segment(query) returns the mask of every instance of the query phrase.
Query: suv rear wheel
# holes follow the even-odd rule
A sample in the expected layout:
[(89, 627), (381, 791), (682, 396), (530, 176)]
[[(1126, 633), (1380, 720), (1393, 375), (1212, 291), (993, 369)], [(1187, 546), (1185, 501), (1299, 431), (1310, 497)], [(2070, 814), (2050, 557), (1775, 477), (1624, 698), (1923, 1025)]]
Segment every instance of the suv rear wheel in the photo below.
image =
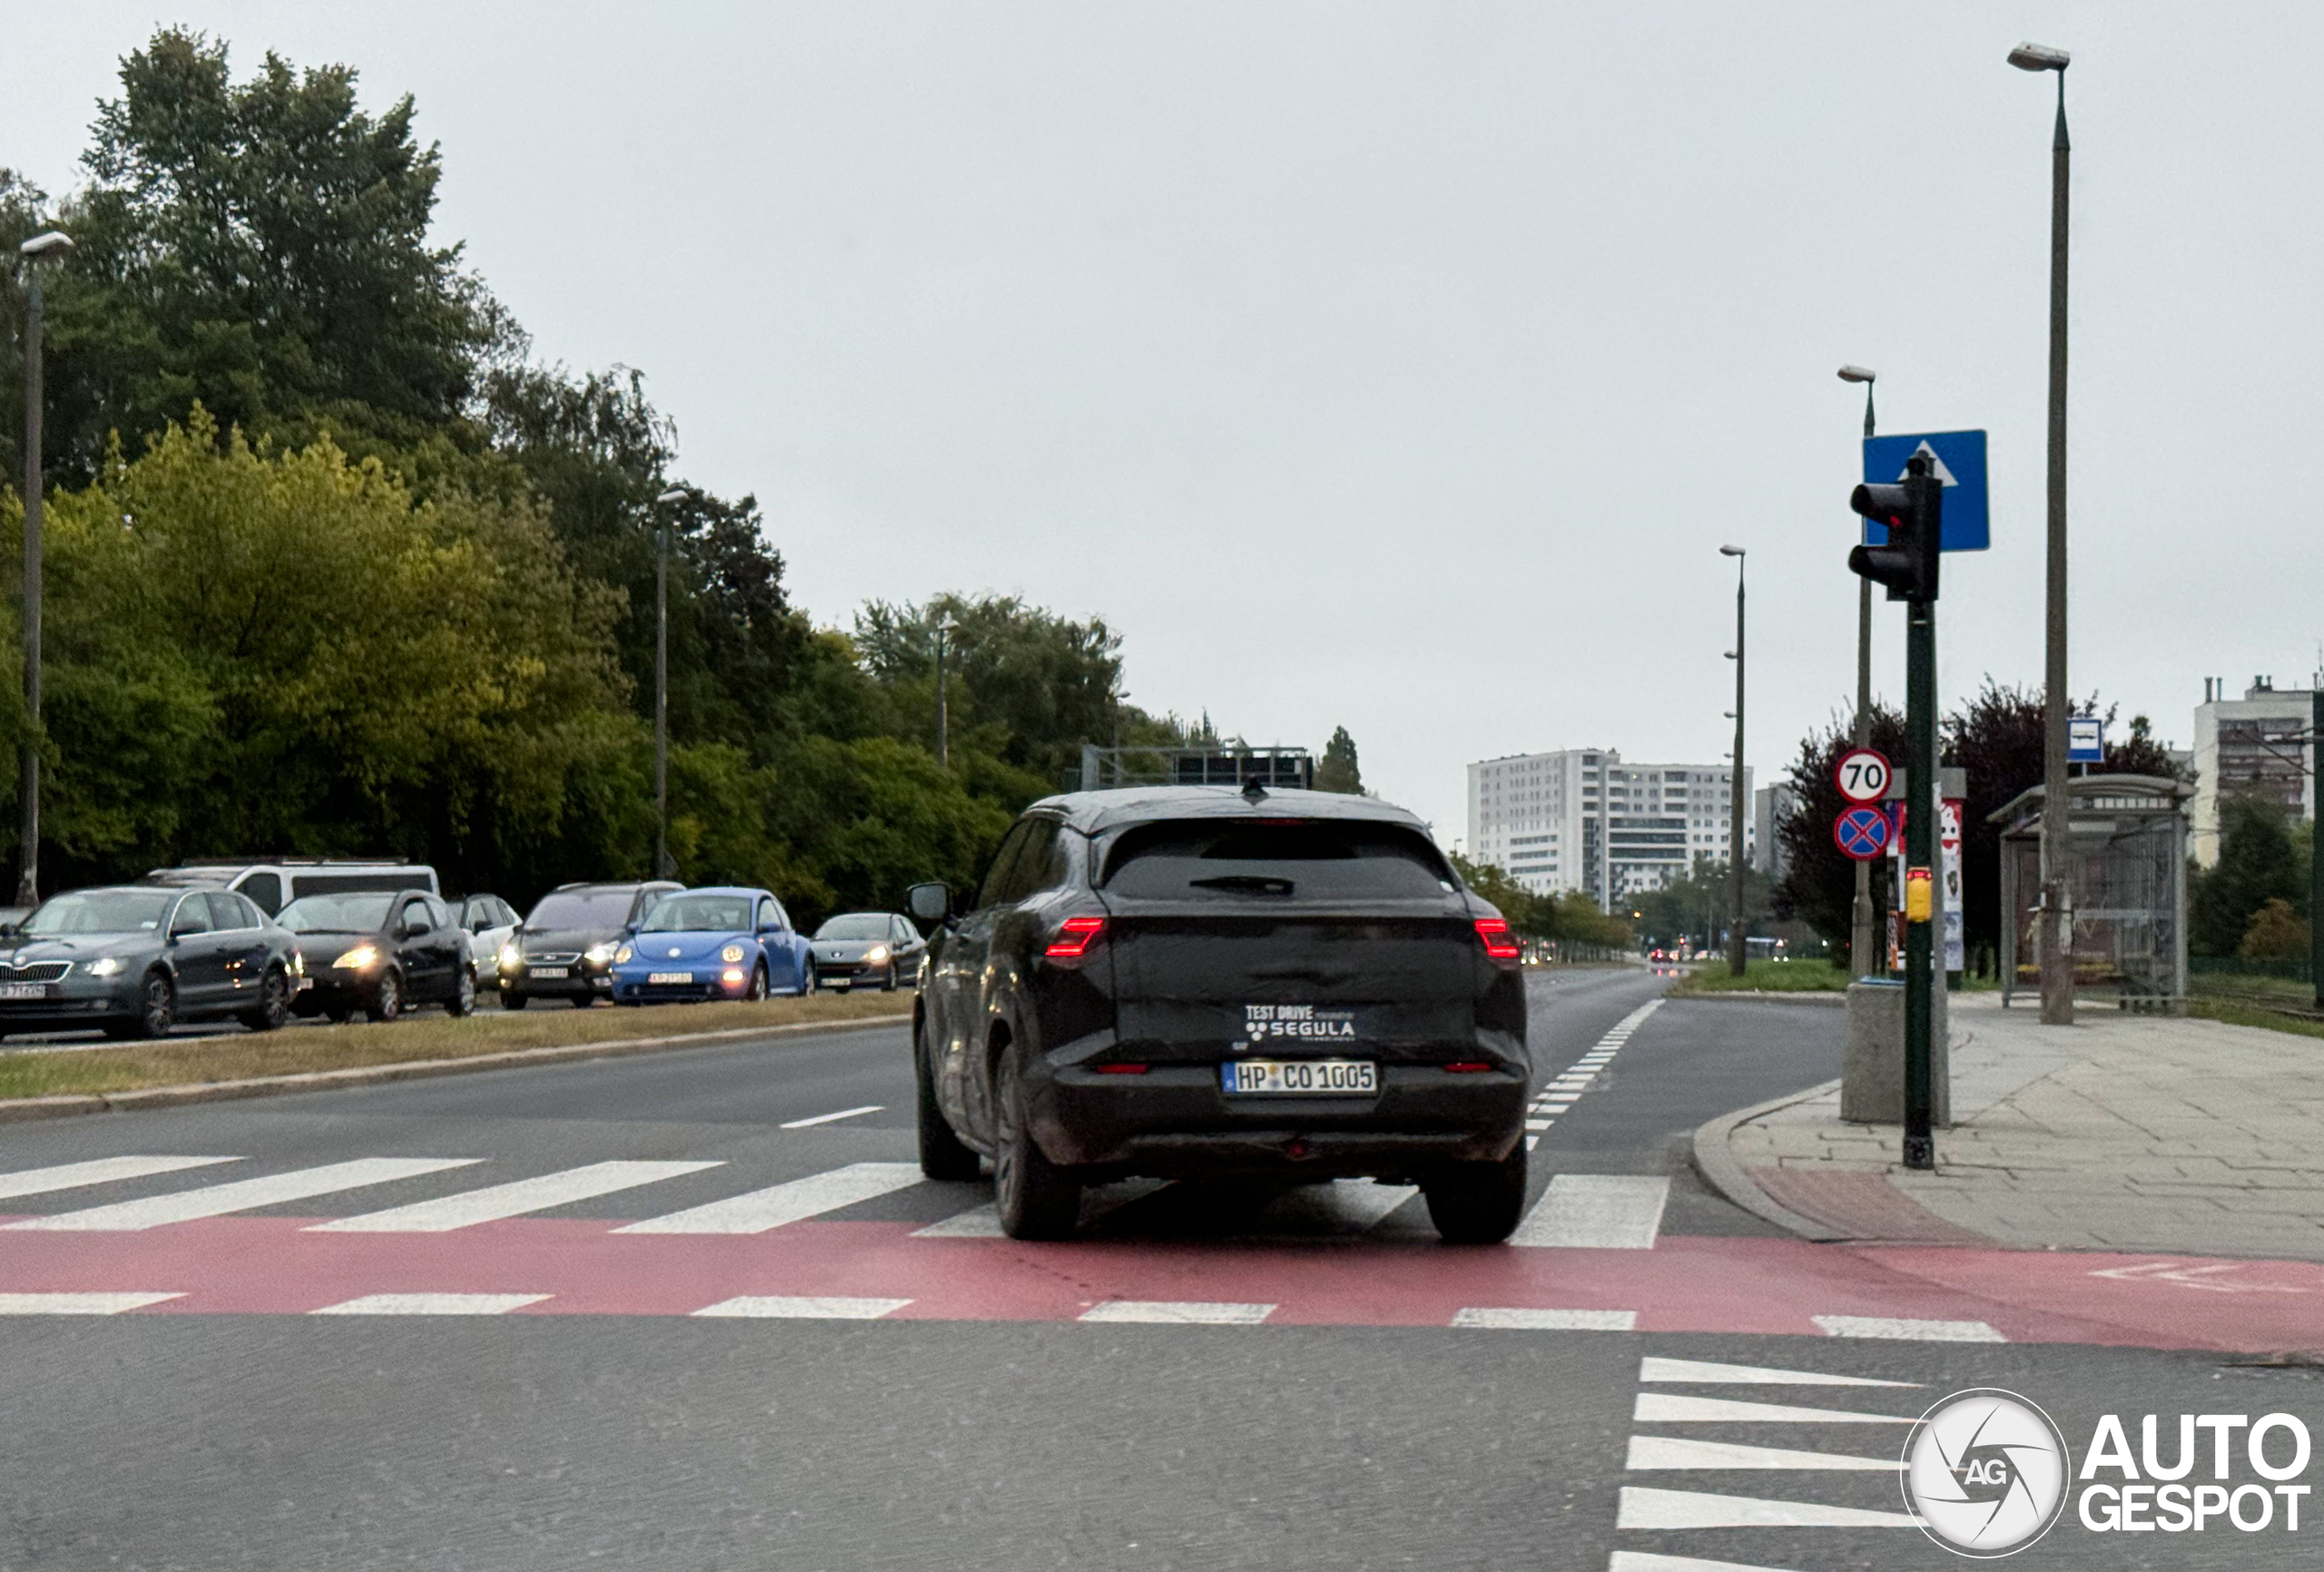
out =
[(1421, 1185), (1432, 1221), (1442, 1238), (1449, 1243), (1486, 1244), (1506, 1241), (1521, 1218), (1526, 1188), (1526, 1152), (1521, 1139), (1503, 1161), (1453, 1164), (1423, 1177)]
[(1060, 1240), (1071, 1237), (1078, 1221), (1081, 1185), (1070, 1170), (1053, 1164), (1044, 1155), (1030, 1134), (1029, 1111), (1017, 1053), (1005, 1046), (996, 1069), (995, 1121), (995, 1205), (1002, 1230), (1009, 1237), (1021, 1240)]

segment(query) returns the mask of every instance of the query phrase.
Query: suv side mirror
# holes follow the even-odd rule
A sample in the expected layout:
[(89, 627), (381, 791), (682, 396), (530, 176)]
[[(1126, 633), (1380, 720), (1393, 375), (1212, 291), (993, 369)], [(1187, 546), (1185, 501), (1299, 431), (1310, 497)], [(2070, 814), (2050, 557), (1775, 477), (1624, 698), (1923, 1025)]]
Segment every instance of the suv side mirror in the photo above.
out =
[(408, 923), (404, 929), (404, 936), (408, 938), (415, 938), (426, 936), (432, 931), (431, 926), (426, 919), (416, 919)]
[(950, 893), (948, 887), (940, 882), (926, 882), (912, 886), (907, 890), (906, 906), (911, 917), (924, 924), (941, 923), (950, 915)]

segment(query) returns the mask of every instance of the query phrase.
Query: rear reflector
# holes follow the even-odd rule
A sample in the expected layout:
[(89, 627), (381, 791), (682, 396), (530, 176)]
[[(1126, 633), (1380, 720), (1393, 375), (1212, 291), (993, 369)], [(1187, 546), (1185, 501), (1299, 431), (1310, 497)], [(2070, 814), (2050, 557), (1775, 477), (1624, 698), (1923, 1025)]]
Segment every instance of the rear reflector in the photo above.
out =
[(1491, 918), (1475, 919), (1475, 928), (1488, 955), (1495, 959), (1514, 959), (1521, 957), (1522, 948), (1521, 941), (1510, 932), (1509, 926), (1503, 919)]
[(1491, 1062), (1456, 1062), (1444, 1065), (1442, 1068), (1447, 1073), (1460, 1074), (1490, 1072), (1495, 1067)]
[(1089, 1066), (1097, 1073), (1106, 1075), (1142, 1075), (1147, 1073), (1149, 1066), (1142, 1063), (1108, 1063)]
[(1063, 919), (1059, 935), (1046, 947), (1045, 955), (1051, 958), (1078, 958), (1086, 953), (1089, 946), (1103, 931), (1107, 919), (1102, 917), (1070, 917)]

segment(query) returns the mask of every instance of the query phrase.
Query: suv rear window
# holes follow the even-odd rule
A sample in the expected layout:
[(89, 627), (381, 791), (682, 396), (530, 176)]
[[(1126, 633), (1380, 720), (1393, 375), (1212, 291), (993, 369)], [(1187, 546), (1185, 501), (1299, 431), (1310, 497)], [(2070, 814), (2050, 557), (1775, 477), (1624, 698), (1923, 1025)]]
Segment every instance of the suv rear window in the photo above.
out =
[(1452, 875), (1431, 842), (1413, 830), (1393, 824), (1326, 820), (1195, 820), (1159, 821), (1127, 829), (1115, 840), (1105, 859), (1104, 889), (1125, 897), (1150, 899), (1286, 899), (1328, 900), (1433, 898), (1452, 891)]

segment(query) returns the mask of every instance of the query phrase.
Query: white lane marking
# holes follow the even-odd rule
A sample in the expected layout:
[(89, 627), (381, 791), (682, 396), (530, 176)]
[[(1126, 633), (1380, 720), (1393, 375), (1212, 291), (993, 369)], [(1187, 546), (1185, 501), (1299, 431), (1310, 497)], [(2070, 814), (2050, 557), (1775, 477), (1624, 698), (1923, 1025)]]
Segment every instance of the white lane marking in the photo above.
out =
[(1656, 1392), (1639, 1392), (1634, 1402), (1633, 1421), (1644, 1423), (1707, 1422), (1866, 1423), (1913, 1425), (1916, 1420), (1909, 1417)]
[(181, 1292), (0, 1292), (0, 1315), (104, 1315), (116, 1314), (185, 1296)]
[(0, 1174), (0, 1200), (142, 1177), (241, 1160), (231, 1156), (144, 1156), (131, 1155), (82, 1161)]
[(1749, 1527), (1918, 1528), (1919, 1519), (1909, 1514), (1813, 1503), (1624, 1486), (1620, 1491), (1617, 1529), (1676, 1529)]
[(719, 1166), (715, 1161), (637, 1161), (615, 1160), (465, 1192), (448, 1196), (310, 1225), (309, 1232), (388, 1233), (443, 1233), (537, 1212)]
[(861, 1115), (881, 1111), (883, 1106), (875, 1105), (856, 1107), (783, 1123), (779, 1127), (784, 1129), (797, 1129), (827, 1124)]
[(1899, 1465), (1895, 1458), (1867, 1458), (1683, 1438), (1636, 1435), (1630, 1437), (1625, 1467), (1631, 1470), (1658, 1469), (1776, 1469), (1872, 1471), (1895, 1472)]
[(1647, 1250), (1654, 1247), (1669, 1192), (1668, 1176), (1558, 1174), (1508, 1241), (1515, 1246)]
[(310, 1311), (314, 1315), (399, 1315), (428, 1316), (501, 1314), (549, 1299), (549, 1294), (518, 1294), (424, 1292), (420, 1293), (385, 1293), (364, 1296)]
[(1637, 1312), (1627, 1310), (1537, 1309), (1516, 1307), (1472, 1307), (1460, 1309), (1450, 1322), (1452, 1327), (1515, 1330), (1562, 1330), (1629, 1331), (1634, 1330)]
[(1524, 1122), (1524, 1126), (1528, 1131), (1540, 1132), (1551, 1128), (1555, 1120), (1543, 1118), (1541, 1119), (1529, 1119)]
[(484, 1159), (423, 1159), (365, 1158), (20, 1221), (5, 1226), (17, 1230), (139, 1231), (168, 1223), (213, 1217), (474, 1164)]
[(1580, 1100), (1578, 1095), (1546, 1095), (1536, 1099), (1533, 1105), (1537, 1108), (1561, 1111), (1571, 1106)]
[(915, 1238), (1006, 1238), (998, 1217), (996, 1205), (989, 1203), (958, 1213), (914, 1232), (911, 1236)]
[(1541, 1135), (1534, 1134), (1530, 1134), (1525, 1136), (1525, 1148), (1530, 1152), (1537, 1148), (1540, 1143)]
[(1376, 1226), (1420, 1193), (1415, 1185), (1386, 1185), (1366, 1179), (1338, 1179), (1331, 1184), (1329, 1204), (1337, 1215), (1367, 1230)]
[(1785, 1569), (1682, 1556), (1621, 1550), (1615, 1550), (1610, 1559), (1606, 1572), (1785, 1572)]
[(691, 1312), (694, 1317), (727, 1318), (873, 1320), (883, 1318), (912, 1302), (908, 1299), (868, 1298), (816, 1296), (742, 1296), (724, 1301)]
[(1901, 1388), (1917, 1388), (1917, 1383), (1825, 1373), (1650, 1356), (1642, 1359), (1639, 1378), (1641, 1382), (1688, 1382), (1748, 1384), (1822, 1385)]
[(917, 1163), (860, 1163), (634, 1223), (612, 1231), (622, 1234), (753, 1234), (868, 1200), (924, 1181)]
[(1828, 1337), (1931, 1341), (2003, 1343), (2008, 1339), (1983, 1321), (1947, 1321), (1835, 1315), (1817, 1315), (1810, 1317)]
[(1277, 1306), (1272, 1303), (1242, 1303), (1206, 1302), (1146, 1302), (1117, 1300), (1098, 1303), (1078, 1318), (1084, 1322), (1121, 1323), (1251, 1325), (1263, 1323)]

